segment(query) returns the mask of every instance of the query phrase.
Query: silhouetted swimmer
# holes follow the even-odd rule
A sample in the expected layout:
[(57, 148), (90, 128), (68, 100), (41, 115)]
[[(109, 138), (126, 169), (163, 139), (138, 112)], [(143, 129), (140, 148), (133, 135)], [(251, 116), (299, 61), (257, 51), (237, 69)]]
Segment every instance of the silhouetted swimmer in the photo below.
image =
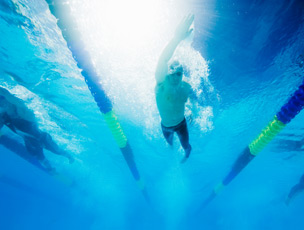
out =
[[(300, 140), (280, 140), (278, 144), (278, 150), (282, 151), (286, 151), (299, 152), (304, 153), (304, 138)], [(286, 206), (287, 205), (300, 193), (304, 191), (304, 176), (303, 174), (298, 184), (294, 185), (291, 189), (285, 201)], [(294, 154), (286, 158), (284, 159), (287, 160), (288, 160), (296, 156), (296, 154)]]
[(36, 122), (34, 114), (17, 98), (10, 94), (6, 89), (0, 88), (0, 131), (5, 124), (9, 129), (23, 138), (26, 148), (30, 154), (34, 155), (47, 170), (51, 172), (55, 170), (46, 158), (43, 152), (43, 149), (46, 149), (58, 155), (64, 156), (68, 159), (70, 163), (74, 162), (72, 155), (61, 149), (57, 145), (49, 134), (40, 130)]
[(286, 157), (284, 160), (288, 160), (297, 156), (299, 151), (301, 155), (304, 151), (304, 138), (300, 140), (299, 140), (277, 139), (276, 143), (277, 142), (276, 146), (274, 149), (275, 151), (280, 152), (293, 152), (293, 154)]
[(171, 147), (173, 143), (173, 136), (176, 131), (181, 144), (185, 152), (185, 155), (181, 162), (182, 163), (187, 160), (191, 152), (191, 146), (189, 142), (189, 136), (186, 119), (184, 114), (185, 110), (185, 104), (192, 92), (191, 86), (187, 82), (183, 81), (183, 67), (177, 60), (169, 63), (178, 45), (191, 34), (192, 30), (190, 27), (194, 19), (194, 15), (190, 15), (182, 20), (176, 29), (173, 39), (170, 41), (162, 52), (158, 62), (155, 74), (156, 83), (155, 92), (157, 105), (161, 118), (161, 126), (164, 137)]
[(303, 174), (299, 182), (299, 183), (292, 187), (292, 189), (291, 189), (285, 202), (287, 206), (288, 204), (289, 206), (289, 204), (293, 198), (299, 194), (304, 191), (304, 176)]

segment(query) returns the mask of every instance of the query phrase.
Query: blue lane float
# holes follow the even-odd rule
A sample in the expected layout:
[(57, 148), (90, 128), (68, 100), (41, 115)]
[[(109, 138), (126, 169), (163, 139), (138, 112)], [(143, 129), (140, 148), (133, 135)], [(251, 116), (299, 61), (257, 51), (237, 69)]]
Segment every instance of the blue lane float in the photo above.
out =
[(276, 115), (277, 117), (282, 123), (287, 124), (302, 110), (304, 102), (304, 81), (303, 83), (294, 94), (286, 104), (281, 109)]
[(113, 110), (112, 104), (105, 92), (100, 83), (100, 77), (92, 63), (90, 55), (86, 49), (84, 44), (81, 38), (80, 33), (73, 23), (70, 23), (72, 16), (69, 5), (64, 0), (46, 0), (49, 6), (51, 13), (56, 17), (58, 26), (61, 30), (68, 47), (72, 53), (74, 59), (77, 63), (77, 66), (81, 69), (81, 73), (84, 78), (87, 85), (107, 124), (132, 174), (147, 201), (148, 198), (144, 183), (140, 176), (134, 160), (133, 152)]
[(202, 207), (204, 207), (214, 199), (218, 193), (234, 179), (263, 149), (277, 134), (281, 132), (281, 131), (296, 115), (300, 113), (304, 106), (304, 81), (299, 87), (293, 94), (285, 105), (281, 107), (280, 111), (276, 114), (274, 118), (266, 127), (255, 140), (250, 143), (239, 156), (232, 167), (230, 171), (227, 175), (213, 190), (207, 199), (203, 202)]

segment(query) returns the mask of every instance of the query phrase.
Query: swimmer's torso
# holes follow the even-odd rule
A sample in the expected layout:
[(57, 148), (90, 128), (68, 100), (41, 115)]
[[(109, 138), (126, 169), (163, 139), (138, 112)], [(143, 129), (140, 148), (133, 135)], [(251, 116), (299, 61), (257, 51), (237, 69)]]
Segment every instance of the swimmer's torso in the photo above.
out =
[(162, 120), (162, 124), (167, 127), (171, 127), (176, 125), (183, 121), (184, 119), (185, 104), (188, 98), (191, 87), (188, 83), (182, 81), (179, 86), (174, 88), (166, 85), (166, 82), (156, 85), (155, 90), (157, 106)]

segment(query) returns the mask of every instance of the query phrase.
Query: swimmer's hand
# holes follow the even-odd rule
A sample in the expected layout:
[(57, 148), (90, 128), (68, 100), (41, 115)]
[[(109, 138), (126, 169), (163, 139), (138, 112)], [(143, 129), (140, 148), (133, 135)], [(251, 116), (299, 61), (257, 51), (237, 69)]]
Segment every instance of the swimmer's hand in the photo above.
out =
[(190, 125), (192, 125), (192, 124), (194, 121), (193, 114), (189, 114), (191, 115), (187, 116), (187, 120)]
[(68, 155), (68, 159), (70, 164), (74, 163), (75, 162), (75, 158), (71, 155)]
[(189, 36), (193, 30), (194, 29), (190, 29), (190, 27), (194, 20), (194, 15), (192, 14), (190, 14), (182, 20), (176, 29), (175, 34), (175, 38), (181, 40), (182, 40)]
[(190, 154), (192, 149), (191, 145), (188, 145), (190, 146), (186, 149), (185, 150), (185, 155), (181, 161), (180, 163), (185, 163), (189, 157)]

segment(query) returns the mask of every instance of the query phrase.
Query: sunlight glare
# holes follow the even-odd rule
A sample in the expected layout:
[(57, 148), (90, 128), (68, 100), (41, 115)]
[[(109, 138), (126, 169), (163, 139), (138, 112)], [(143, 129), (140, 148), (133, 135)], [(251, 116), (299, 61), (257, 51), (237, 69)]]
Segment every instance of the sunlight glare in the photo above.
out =
[(152, 31), (153, 24), (154, 18), (158, 13), (156, 2), (144, 0), (131, 0), (127, 1), (123, 0), (112, 0), (107, 2), (107, 11), (105, 15), (101, 15), (99, 16), (104, 17), (102, 21), (106, 21), (108, 25), (114, 36), (116, 35), (119, 36), (123, 35), (124, 42), (132, 42), (136, 43), (141, 41), (147, 38)]
[(148, 44), (148, 40), (156, 34), (158, 33), (160, 15), (162, 11), (160, 1), (156, 0), (155, 1), (147, 0), (105, 0), (101, 1), (91, 1), (87, 7), (89, 8), (87, 14), (82, 13), (87, 16), (79, 18), (83, 20), (80, 24), (85, 22), (87, 29), (90, 28), (86, 34), (95, 39), (96, 44), (92, 46), (96, 47), (99, 46), (98, 42), (103, 41), (103, 48), (106, 47), (112, 50), (125, 50), (123, 49), (131, 50)]

